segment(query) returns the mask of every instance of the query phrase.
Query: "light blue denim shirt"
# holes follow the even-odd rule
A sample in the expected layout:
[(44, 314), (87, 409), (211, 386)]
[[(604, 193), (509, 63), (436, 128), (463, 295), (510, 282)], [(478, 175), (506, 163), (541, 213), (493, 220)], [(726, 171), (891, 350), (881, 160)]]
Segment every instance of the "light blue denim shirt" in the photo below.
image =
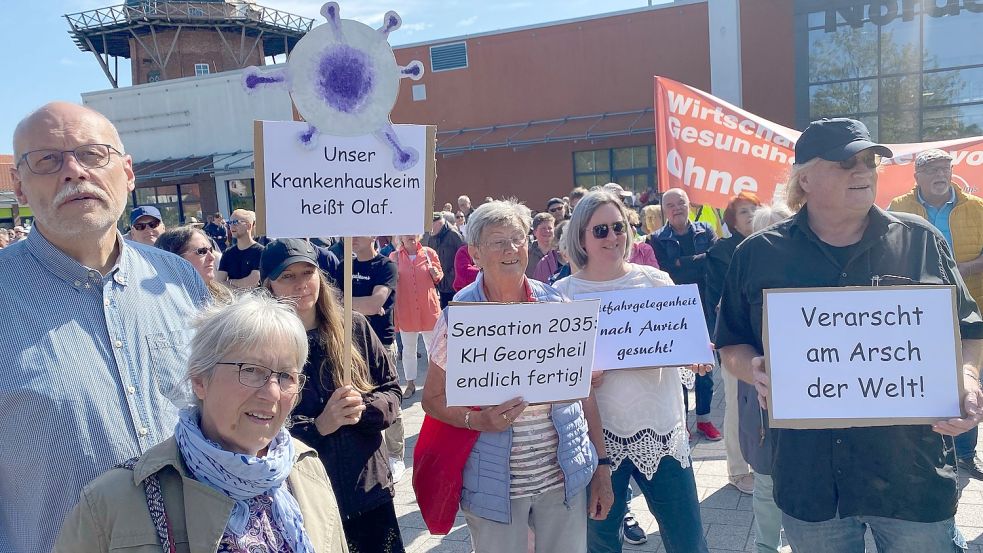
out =
[(192, 318), (210, 296), (203, 282), (189, 262), (171, 253), (118, 238), (120, 253), (116, 266), (105, 277), (56, 249), (35, 227), (27, 239), (0, 250), (0, 303), (6, 312), (5, 327), (0, 334), (0, 452), (0, 553), (49, 553), (67, 512), (74, 506), (84, 485), (108, 468), (144, 452), (171, 435), (177, 419), (177, 409), (165, 396), (185, 374)]

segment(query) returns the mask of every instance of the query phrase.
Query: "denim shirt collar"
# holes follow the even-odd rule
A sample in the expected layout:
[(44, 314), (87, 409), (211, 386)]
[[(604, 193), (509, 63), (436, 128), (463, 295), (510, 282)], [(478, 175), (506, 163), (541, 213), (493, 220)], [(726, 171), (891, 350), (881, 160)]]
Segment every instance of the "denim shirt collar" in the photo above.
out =
[(85, 266), (59, 249), (47, 240), (36, 226), (25, 240), (25, 247), (40, 264), (53, 274), (76, 288), (95, 285), (102, 286), (103, 282), (110, 278), (120, 285), (126, 285), (127, 267), (132, 267), (132, 256), (136, 255), (132, 247), (128, 246), (120, 233), (116, 230), (116, 239), (120, 249), (120, 253), (116, 263), (106, 276), (93, 269)]

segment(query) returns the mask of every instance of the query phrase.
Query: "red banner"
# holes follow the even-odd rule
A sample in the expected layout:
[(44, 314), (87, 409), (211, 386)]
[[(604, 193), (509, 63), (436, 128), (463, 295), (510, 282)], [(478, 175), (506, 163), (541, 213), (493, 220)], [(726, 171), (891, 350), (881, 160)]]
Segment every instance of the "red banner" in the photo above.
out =
[[(730, 198), (742, 191), (754, 192), (762, 201), (768, 202), (783, 188), (794, 160), (794, 144), (800, 133), (752, 114), (698, 89), (663, 77), (655, 77), (656, 145), (659, 187), (661, 191), (676, 187), (685, 189), (693, 203), (725, 208)], [(953, 182), (971, 194), (980, 195), (983, 184), (983, 136), (945, 141), (907, 144), (885, 144), (894, 152), (894, 157), (883, 161), (880, 170), (876, 200), (877, 206), (886, 207), (892, 199), (910, 191), (914, 185), (914, 158), (921, 151), (932, 148), (944, 149), (953, 155)]]

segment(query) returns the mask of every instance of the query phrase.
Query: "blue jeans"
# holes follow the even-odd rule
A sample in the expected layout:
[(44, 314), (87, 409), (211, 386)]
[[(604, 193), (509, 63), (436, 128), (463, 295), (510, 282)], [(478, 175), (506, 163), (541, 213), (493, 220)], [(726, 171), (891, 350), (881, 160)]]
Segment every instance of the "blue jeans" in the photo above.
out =
[(974, 427), (973, 429), (964, 433), (954, 437), (955, 450), (956, 458), (960, 460), (966, 460), (971, 459), (975, 456), (978, 439), (979, 431), (978, 427)]
[(885, 553), (962, 553), (967, 547), (966, 541), (956, 527), (953, 518), (933, 523), (924, 523), (872, 516), (856, 516), (832, 519), (820, 522), (805, 522), (783, 514), (782, 521), (788, 539), (794, 553), (865, 553), (864, 538), (866, 527), (870, 527), (878, 552)]
[(781, 543), (781, 526), (782, 513), (775, 503), (773, 495), (773, 481), (771, 476), (755, 472), (754, 477), (754, 485), (752, 507), (754, 516), (755, 542), (755, 553), (777, 553)]
[(618, 553), (622, 551), (623, 537), (621, 530), (624, 514), (627, 508), (626, 495), (629, 480), (633, 475), (636, 484), (646, 499), (647, 505), (659, 524), (660, 533), (666, 553), (709, 553), (704, 537), (694, 474), (691, 466), (684, 469), (677, 460), (671, 457), (664, 457), (660, 462), (657, 470), (650, 481), (645, 478), (628, 458), (624, 460), (612, 475), (612, 485), (615, 501), (605, 521), (588, 520), (588, 552), (593, 553)]
[[(694, 391), (696, 400), (695, 414), (698, 416), (709, 415), (713, 396), (713, 378), (712, 373), (703, 376), (697, 375), (695, 377)], [(689, 405), (688, 390), (683, 386), (683, 395), (685, 411), (689, 412)]]

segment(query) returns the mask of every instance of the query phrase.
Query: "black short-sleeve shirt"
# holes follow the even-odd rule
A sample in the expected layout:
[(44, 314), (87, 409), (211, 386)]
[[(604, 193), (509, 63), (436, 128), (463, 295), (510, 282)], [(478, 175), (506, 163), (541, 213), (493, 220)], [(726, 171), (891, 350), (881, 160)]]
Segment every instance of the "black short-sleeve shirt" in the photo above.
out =
[(368, 321), (382, 344), (388, 346), (395, 341), (394, 308), (397, 278), (397, 265), (387, 257), (378, 254), (373, 258), (367, 261), (353, 259), (352, 276), (352, 293), (353, 297), (371, 296), (375, 286), (386, 286), (391, 291), (383, 306), (385, 314), (367, 316)]
[(258, 243), (255, 243), (244, 250), (240, 249), (235, 244), (224, 251), (219, 266), (219, 270), (226, 272), (230, 279), (239, 279), (247, 277), (253, 270), (260, 271), (260, 262), (262, 254), (264, 250), (264, 246)]
[[(763, 290), (773, 288), (871, 286), (879, 277), (879, 285), (932, 284), (957, 285), (957, 307), (962, 339), (983, 339), (983, 320), (963, 281), (942, 235), (921, 217), (886, 212), (875, 206), (869, 211), (869, 224), (860, 241), (849, 249), (846, 263), (840, 262), (830, 246), (821, 241), (809, 227), (807, 206), (794, 217), (749, 237), (737, 247), (725, 280), (715, 334), (717, 347), (747, 344), (762, 352)], [(954, 516), (958, 495), (952, 439), (933, 432), (928, 424), (884, 427), (819, 430), (770, 429), (773, 445), (772, 475), (776, 502), (785, 514), (804, 521), (824, 521), (839, 516), (879, 516), (919, 522), (935, 522)]]

